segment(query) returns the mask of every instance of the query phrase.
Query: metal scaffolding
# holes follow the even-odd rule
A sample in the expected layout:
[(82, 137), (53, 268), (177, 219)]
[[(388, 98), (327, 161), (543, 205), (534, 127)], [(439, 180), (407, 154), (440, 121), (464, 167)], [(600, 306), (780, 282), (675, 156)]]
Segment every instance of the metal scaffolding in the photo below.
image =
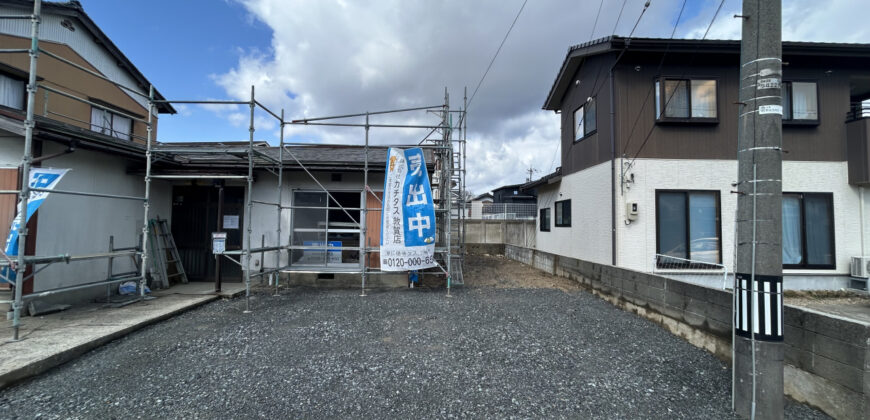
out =
[[(388, 145), (392, 147), (418, 147), (431, 150), (434, 157), (433, 197), (437, 197), (436, 208), (437, 241), (435, 247), (438, 270), (424, 270), (429, 275), (445, 275), (448, 297), (452, 285), (463, 284), (462, 265), (464, 252), (466, 203), (465, 192), (466, 113), (467, 93), (459, 110), (451, 110), (447, 89), (442, 104), (427, 106), (286, 121), (283, 109), (279, 115), (256, 100), (254, 86), (249, 101), (227, 100), (209, 101), (156, 99), (154, 86), (149, 86), (147, 95), (38, 47), (41, 1), (35, 0), (32, 15), (0, 16), (0, 19), (30, 19), (32, 24), (30, 49), (0, 49), (0, 53), (28, 53), (30, 57), (25, 126), (24, 147), (20, 168), (21, 190), (4, 190), (0, 194), (19, 194), (18, 213), (24, 215), (32, 191), (126, 200), (143, 201), (141, 248), (110, 248), (110, 252), (86, 255), (32, 256), (25, 253), (27, 238), (26, 219), (19, 230), (18, 256), (0, 260), (0, 267), (7, 266), (16, 270), (13, 310), (13, 340), (18, 340), (21, 310), (26, 299), (57, 293), (132, 280), (137, 281), (139, 300), (144, 299), (149, 270), (149, 220), (152, 195), (152, 180), (228, 179), (245, 180), (245, 205), (243, 249), (226, 251), (218, 258), (225, 258), (242, 267), (246, 291), (245, 313), (250, 312), (251, 278), (275, 274), (275, 291), (277, 295), (280, 273), (335, 273), (325, 265), (321, 268), (294, 266), (291, 253), (296, 250), (337, 251), (359, 251), (359, 270), (340, 270), (340, 273), (360, 273), (361, 296), (365, 296), (368, 276), (384, 272), (370, 267), (368, 255), (380, 252), (380, 248), (366, 242), (368, 212), (382, 210), (368, 206), (369, 194), (378, 197), (369, 186), (370, 128), (426, 129), (428, 133), (417, 145)], [(36, 92), (40, 89), (89, 105), (97, 109), (113, 112), (145, 125), (147, 134), (144, 138), (130, 134), (131, 140), (144, 141), (145, 170), (144, 175), (145, 192), (142, 197), (79, 191), (45, 190), (30, 187), (29, 175), (33, 157), (32, 151)], [(338, 201), (296, 155), (294, 148), (313, 144), (284, 142), (284, 129), (291, 125), (364, 128), (363, 186), (360, 190), (363, 206), (350, 208)], [(154, 137), (154, 115), (159, 104), (199, 104), (248, 106), (250, 111), (247, 147), (240, 147), (209, 143), (204, 148), (158, 143)], [(37, 82), (37, 60), (42, 53), (62, 63), (101, 79), (147, 101), (148, 117), (140, 118)], [(294, 245), (292, 224), (285, 244), (282, 237), (283, 212), (297, 209), (342, 210), (359, 229), (359, 247), (331, 247), (325, 239), (321, 245)], [(102, 281), (59, 288), (23, 296), (23, 283), (51, 264), (103, 258), (110, 259), (130, 256), (142, 258), (139, 273), (123, 273)], [(288, 165), (302, 170), (327, 196), (326, 206), (284, 205), (285, 154), (293, 161)], [(225, 171), (217, 171), (205, 161), (205, 166), (183, 173), (155, 171), (154, 162), (189, 159), (197, 155), (219, 155), (223, 158), (231, 157), (248, 170), (246, 175)], [(274, 207), (276, 211), (275, 243), (266, 246), (264, 238), (259, 248), (252, 247), (254, 204)], [(258, 108), (279, 122), (280, 130), (276, 156), (255, 146), (255, 112)], [(277, 176), (276, 203), (253, 199), (255, 170), (263, 170)], [(371, 123), (372, 116), (424, 111), (440, 118), (437, 124)], [(252, 273), (251, 258), (255, 254), (277, 253), (275, 267)], [(49, 111), (46, 100), (44, 113), (88, 124), (65, 115)], [(43, 265), (29, 275), (25, 274), (27, 266)], [(363, 117), (363, 123), (336, 121)], [(287, 265), (281, 265), (281, 254), (287, 252)], [(360, 211), (359, 221), (351, 215), (351, 211)], [(453, 124), (453, 115), (458, 116), (458, 124)]]

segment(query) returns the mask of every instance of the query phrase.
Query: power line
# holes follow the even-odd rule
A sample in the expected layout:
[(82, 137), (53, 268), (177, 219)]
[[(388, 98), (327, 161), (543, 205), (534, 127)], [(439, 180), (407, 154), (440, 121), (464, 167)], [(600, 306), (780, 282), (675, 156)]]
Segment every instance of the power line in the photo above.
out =
[(474, 90), (466, 105), (465, 111), (467, 112), (468, 106), (469, 108), (475, 96), (478, 91), (496, 59), (500, 52), (508, 37), (515, 25), (517, 21), (524, 9), (528, 0), (524, 0), (523, 4), (517, 13), (512, 23), (508, 29), (504, 37), (496, 51), (483, 75)]

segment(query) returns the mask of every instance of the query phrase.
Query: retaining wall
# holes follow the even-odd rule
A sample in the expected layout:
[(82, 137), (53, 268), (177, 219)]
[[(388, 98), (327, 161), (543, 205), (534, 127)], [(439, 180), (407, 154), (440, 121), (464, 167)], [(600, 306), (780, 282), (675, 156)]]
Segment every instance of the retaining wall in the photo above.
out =
[(473, 219), (465, 219), (466, 239), (466, 244), (508, 244), (526, 247), (534, 246), (536, 224), (535, 220), (495, 220)]
[[(505, 257), (533, 266), (546, 272), (575, 280), (586, 286), (595, 294), (619, 307), (636, 313), (660, 324), (671, 332), (725, 360), (730, 360), (732, 332), (732, 295), (730, 291), (695, 285), (651, 274), (556, 255), (525, 247), (505, 245)], [(785, 393), (795, 399), (817, 407), (836, 418), (849, 419), (864, 419), (870, 417), (870, 324), (863, 323), (810, 310), (785, 305), (785, 342), (786, 348)]]

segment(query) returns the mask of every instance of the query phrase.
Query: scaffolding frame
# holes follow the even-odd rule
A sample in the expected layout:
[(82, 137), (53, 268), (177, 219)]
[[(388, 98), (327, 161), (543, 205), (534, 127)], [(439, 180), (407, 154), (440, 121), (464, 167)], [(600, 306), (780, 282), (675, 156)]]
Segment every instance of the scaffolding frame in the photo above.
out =
[[(41, 19), (41, 0), (35, 0), (32, 15), (3, 15), (0, 19), (31, 19), (31, 45), (29, 49), (0, 49), (0, 53), (28, 53), (30, 57), (27, 90), (24, 145), (19, 173), (20, 190), (2, 190), (0, 194), (15, 194), (19, 196), (18, 213), (24, 219), (19, 231), (18, 256), (0, 259), (0, 267), (8, 266), (16, 271), (13, 302), (13, 341), (19, 340), (21, 310), (25, 299), (132, 280), (138, 283), (139, 300), (144, 300), (149, 268), (149, 222), (152, 179), (234, 179), (246, 181), (243, 249), (225, 252), (219, 255), (243, 267), (245, 287), (245, 313), (250, 313), (251, 279), (273, 273), (329, 273), (326, 256), (323, 269), (309, 267), (294, 271), (291, 252), (295, 249), (323, 250), (325, 257), (329, 251), (360, 250), (359, 270), (342, 270), (341, 273), (361, 275), (361, 296), (365, 296), (368, 275), (386, 272), (369, 267), (368, 255), (380, 252), (380, 247), (365, 243), (367, 212), (383, 210), (367, 206), (369, 194), (380, 200), (368, 184), (369, 177), (370, 143), (369, 132), (371, 128), (426, 129), (430, 130), (418, 145), (389, 145), (389, 147), (432, 149), (435, 157), (432, 189), (437, 189), (436, 224), (442, 246), (434, 246), (439, 271), (422, 271), (429, 274), (442, 274), (446, 276), (447, 297), (453, 284), (463, 284), (462, 263), (465, 250), (465, 161), (467, 126), (467, 88), (460, 110), (451, 110), (447, 88), (441, 105), (405, 108), (286, 121), (284, 109), (278, 114), (256, 100), (254, 85), (249, 100), (178, 100), (156, 99), (154, 85), (149, 85), (147, 95), (39, 47), (39, 27)], [(130, 119), (145, 124), (147, 135), (143, 138), (130, 133), (130, 140), (144, 140), (145, 170), (144, 180), (145, 188), (143, 197), (84, 191), (48, 190), (30, 187), (29, 176), (34, 159), (32, 152), (36, 94), (40, 87), (46, 94), (44, 115), (52, 114), (81, 123), (89, 123), (48, 110), (48, 92), (56, 94)], [(143, 222), (140, 249), (125, 248), (97, 254), (42, 256), (26, 255), (27, 232), (26, 211), (31, 191), (143, 202)], [(298, 125), (364, 128), (363, 185), (360, 192), (363, 205), (357, 208), (341, 205), (292, 151), (294, 146), (312, 146), (317, 144), (284, 142), (284, 130), (287, 125)], [(250, 113), (248, 142), (245, 148), (214, 145), (207, 147), (180, 147), (156, 142), (153, 129), (156, 106), (162, 104), (248, 105)], [(37, 82), (37, 64), (40, 53), (93, 76), (147, 101), (147, 118), (140, 118)], [(325, 236), (322, 246), (292, 245), (292, 227), (287, 243), (283, 245), (281, 228), (283, 211), (303, 208), (342, 211), (359, 227), (360, 247), (329, 247)], [(100, 259), (112, 259), (126, 256), (141, 257), (139, 273), (125, 273), (103, 280), (23, 295), (23, 283), (53, 263)], [(153, 162), (181, 154), (227, 154), (232, 149), (246, 157), (247, 175), (202, 172), (183, 174), (154, 174)], [(326, 207), (283, 205), (284, 157), (286, 152), (328, 197)], [(253, 248), (251, 244), (253, 204), (275, 206), (277, 219), (275, 245)], [(277, 160), (255, 148), (255, 112), (258, 107), (280, 123)], [(404, 113), (423, 110), (440, 116), (439, 124), (373, 124), (371, 116)], [(253, 199), (254, 172), (263, 169), (277, 176), (276, 203)], [(275, 267), (252, 274), (251, 259), (253, 253), (288, 252), (287, 265), (281, 267), (281, 255), (277, 254)], [(365, 123), (334, 122), (341, 119), (365, 117)], [(26, 276), (27, 266), (43, 265)], [(452, 114), (460, 115), (458, 125), (452, 126)], [(360, 211), (360, 220), (356, 220), (348, 211)], [(280, 292), (276, 275), (275, 294)]]

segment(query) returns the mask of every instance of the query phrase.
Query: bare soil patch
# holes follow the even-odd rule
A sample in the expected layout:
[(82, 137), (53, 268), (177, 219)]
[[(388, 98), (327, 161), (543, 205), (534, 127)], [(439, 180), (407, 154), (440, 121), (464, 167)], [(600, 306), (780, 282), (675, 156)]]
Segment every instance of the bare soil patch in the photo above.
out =
[(463, 270), (466, 287), (490, 287), (512, 289), (538, 289), (543, 288), (558, 289), (564, 291), (574, 291), (581, 290), (581, 286), (576, 282), (569, 279), (551, 275), (545, 272), (509, 259), (500, 255), (467, 255)]

